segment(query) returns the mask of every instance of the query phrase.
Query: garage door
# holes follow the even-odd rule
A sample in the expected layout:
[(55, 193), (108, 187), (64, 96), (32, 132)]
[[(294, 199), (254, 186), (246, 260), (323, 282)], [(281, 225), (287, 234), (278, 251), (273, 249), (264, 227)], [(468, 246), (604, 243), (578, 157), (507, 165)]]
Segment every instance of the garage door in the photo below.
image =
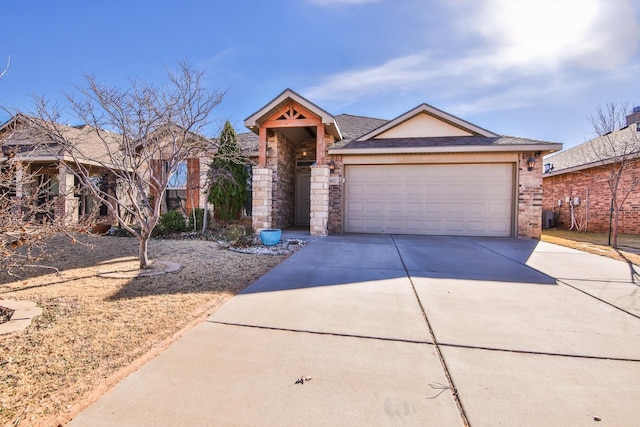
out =
[(350, 165), (346, 166), (345, 195), (345, 231), (360, 233), (386, 233), (442, 235), (489, 236), (511, 237), (513, 201), (513, 166), (509, 164), (456, 164), (452, 165), (376, 165), (372, 166)]

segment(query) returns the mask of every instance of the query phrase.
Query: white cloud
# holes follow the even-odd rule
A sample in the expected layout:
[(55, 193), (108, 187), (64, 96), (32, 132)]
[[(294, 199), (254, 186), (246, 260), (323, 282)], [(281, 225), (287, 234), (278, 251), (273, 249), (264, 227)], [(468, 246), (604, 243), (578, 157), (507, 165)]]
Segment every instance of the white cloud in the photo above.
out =
[[(453, 101), (455, 111), (462, 113), (525, 107), (546, 97), (563, 97), (577, 91), (593, 81), (593, 77), (582, 77), (581, 70), (591, 73), (607, 72), (625, 78), (617, 71), (629, 66), (628, 61), (637, 53), (640, 29), (631, 0), (465, 0), (467, 8), (457, 8), (461, 14), (459, 20), (451, 23), (451, 32), (463, 28), (469, 45), (436, 55), (431, 49), (390, 59), (380, 64), (345, 71), (329, 76), (302, 93), (310, 99), (348, 104), (371, 95), (391, 93), (397, 96), (412, 90), (435, 90)], [(464, 97), (471, 102), (454, 102)]]
[(640, 28), (634, 18), (633, 6), (629, 0), (535, 0), (486, 0), (482, 2), (475, 2), (478, 9), (473, 21), (466, 20), (467, 28), (479, 35), (498, 53), (505, 66), (527, 67), (531, 66), (554, 69), (569, 65), (575, 65), (590, 69), (612, 69), (622, 64), (636, 52)]

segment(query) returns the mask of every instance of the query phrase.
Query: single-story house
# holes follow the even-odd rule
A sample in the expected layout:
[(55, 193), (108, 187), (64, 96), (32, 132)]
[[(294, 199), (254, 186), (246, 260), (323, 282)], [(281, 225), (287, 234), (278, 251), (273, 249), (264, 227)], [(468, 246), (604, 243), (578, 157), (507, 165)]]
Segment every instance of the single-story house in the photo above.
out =
[(329, 233), (384, 233), (469, 236), (491, 236), (540, 238), (542, 222), (542, 156), (560, 150), (562, 144), (500, 135), (426, 104), (422, 104), (391, 120), (387, 120), (344, 114), (335, 116), (288, 88), (246, 119), (245, 124), (254, 135), (240, 135), (241, 146), (255, 155), (252, 184), (252, 222), (255, 232), (269, 228), (308, 227), (312, 235), (325, 235)]
[[(1, 167), (12, 167), (15, 172), (15, 184), (10, 189), (13, 198), (33, 200), (40, 205), (52, 208), (50, 212), (41, 212), (48, 217), (61, 219), (68, 223), (76, 223), (89, 216), (97, 216), (97, 222), (114, 222), (114, 213), (106, 206), (81, 187), (76, 176), (70, 172), (70, 166), (76, 162), (59, 144), (44, 131), (38, 119), (22, 114), (17, 114), (0, 126), (0, 145), (2, 149), (0, 160)], [(91, 137), (91, 133), (86, 126), (59, 126), (66, 137), (82, 142), (78, 149), (88, 155), (81, 157), (81, 164), (89, 173), (92, 179), (98, 180), (101, 186), (115, 188), (115, 178), (100, 163), (100, 158), (106, 153), (102, 143)], [(35, 191), (39, 194), (29, 195)]]
[(544, 158), (543, 187), (543, 228), (553, 227), (583, 231), (604, 232), (609, 231), (612, 213), (612, 194), (609, 186), (613, 168), (619, 168), (623, 156), (626, 170), (621, 175), (618, 200), (621, 204), (624, 195), (629, 194), (621, 207), (619, 219), (619, 233), (636, 234), (640, 233), (640, 189), (638, 185), (640, 178), (640, 107), (636, 107), (626, 118), (626, 127), (595, 138), (571, 148)]
[[(39, 119), (19, 113), (0, 126), (0, 167), (14, 167), (16, 184), (11, 189), (11, 196), (21, 199), (37, 190), (36, 203), (53, 208), (45, 216), (61, 219), (70, 224), (82, 222), (87, 219), (97, 223), (117, 224), (118, 220), (112, 209), (84, 187), (73, 171), (80, 167), (88, 173), (91, 179), (99, 181), (102, 190), (115, 195), (118, 190), (117, 172), (125, 170), (126, 164), (117, 154), (112, 157), (109, 153), (119, 153), (119, 134), (101, 131), (100, 137), (89, 125), (72, 126), (57, 124), (55, 132), (68, 141), (73, 142), (73, 153), (64, 147)], [(207, 170), (214, 154), (204, 151), (185, 158), (176, 165), (174, 174), (168, 178), (167, 171), (174, 169), (169, 165), (171, 154), (172, 138), (185, 136), (210, 141), (205, 138), (179, 129), (173, 132), (161, 127), (152, 137), (151, 150), (137, 149), (139, 166), (137, 170), (150, 185), (146, 190), (150, 197), (157, 197), (159, 189), (153, 187), (154, 177), (159, 177), (162, 182), (169, 180), (161, 206), (161, 214), (174, 209), (188, 216), (194, 208), (202, 208), (206, 202), (202, 189), (205, 185)], [(127, 198), (119, 193), (118, 197), (126, 202)], [(204, 147), (214, 145), (202, 143)], [(154, 137), (157, 142), (157, 147), (153, 141)]]

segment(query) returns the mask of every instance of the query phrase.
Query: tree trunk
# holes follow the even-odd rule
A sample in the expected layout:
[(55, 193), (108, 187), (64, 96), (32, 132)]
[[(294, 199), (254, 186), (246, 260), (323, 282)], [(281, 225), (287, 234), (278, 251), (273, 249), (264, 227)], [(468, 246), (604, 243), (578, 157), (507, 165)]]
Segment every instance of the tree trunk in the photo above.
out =
[(616, 210), (614, 212), (614, 216), (612, 230), (612, 247), (617, 250), (618, 246), (618, 235), (619, 215), (619, 211), (616, 206)]
[(209, 204), (210, 186), (208, 183), (209, 187), (208, 185), (205, 195), (205, 203), (203, 215), (203, 221), (201, 233), (202, 234), (204, 235), (207, 231), (208, 227), (208, 220), (209, 210), (208, 208)]
[(139, 240), (139, 263), (140, 261), (139, 267), (142, 271), (142, 269), (146, 269), (149, 265), (148, 256), (148, 237), (141, 237)]

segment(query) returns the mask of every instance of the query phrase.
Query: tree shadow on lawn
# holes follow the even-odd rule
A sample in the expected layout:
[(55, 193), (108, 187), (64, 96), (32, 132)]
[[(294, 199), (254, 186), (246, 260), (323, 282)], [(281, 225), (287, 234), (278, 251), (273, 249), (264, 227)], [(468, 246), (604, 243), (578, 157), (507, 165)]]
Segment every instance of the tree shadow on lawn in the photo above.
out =
[[(16, 269), (14, 276), (6, 272), (0, 272), (0, 285), (7, 283), (32, 279), (58, 271), (61, 273), (65, 271), (94, 266), (98, 264), (106, 264), (116, 257), (132, 256), (137, 257), (138, 251), (138, 242), (136, 238), (89, 235), (77, 235), (75, 244), (68, 236), (57, 236), (47, 241), (44, 258), (34, 262), (41, 267), (27, 267), (23, 269)], [(117, 248), (112, 249), (113, 245)]]

